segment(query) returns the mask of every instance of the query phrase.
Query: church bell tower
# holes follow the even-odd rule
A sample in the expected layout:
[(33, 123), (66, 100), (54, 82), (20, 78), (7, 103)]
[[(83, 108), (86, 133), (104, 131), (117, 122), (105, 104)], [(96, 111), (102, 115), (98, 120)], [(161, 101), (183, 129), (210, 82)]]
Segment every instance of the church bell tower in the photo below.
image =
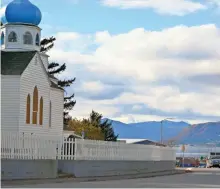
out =
[(13, 0), (12, 2), (8, 4), (6, 8), (5, 13), (1, 19), (2, 24), (1, 27), (1, 50), (4, 51), (40, 51), (41, 28), (38, 27), (41, 21), (42, 15), (40, 9), (34, 5), (28, 0)]

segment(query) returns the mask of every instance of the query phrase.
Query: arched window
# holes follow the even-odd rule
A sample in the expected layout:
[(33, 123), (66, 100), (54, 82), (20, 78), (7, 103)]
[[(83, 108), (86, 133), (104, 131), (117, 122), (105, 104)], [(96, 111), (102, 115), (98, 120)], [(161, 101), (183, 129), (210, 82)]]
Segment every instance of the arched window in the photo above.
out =
[(38, 33), (36, 36), (36, 41), (35, 41), (37, 46), (41, 45), (40, 44), (40, 40), (39, 35)]
[(28, 94), (26, 101), (26, 124), (30, 124), (30, 94)]
[(23, 43), (26, 44), (30, 45), (33, 44), (33, 40), (32, 36), (30, 32), (26, 32), (23, 37)]
[(38, 106), (38, 90), (36, 86), (35, 86), (33, 94), (33, 105), (32, 120), (32, 124), (37, 124), (37, 120)]
[(4, 45), (5, 40), (4, 33), (3, 31), (1, 34), (1, 45)]
[(40, 103), (40, 110), (39, 123), (41, 125), (43, 125), (43, 99), (41, 96)]
[(8, 42), (17, 42), (17, 34), (13, 31), (11, 32), (10, 33), (8, 37)]

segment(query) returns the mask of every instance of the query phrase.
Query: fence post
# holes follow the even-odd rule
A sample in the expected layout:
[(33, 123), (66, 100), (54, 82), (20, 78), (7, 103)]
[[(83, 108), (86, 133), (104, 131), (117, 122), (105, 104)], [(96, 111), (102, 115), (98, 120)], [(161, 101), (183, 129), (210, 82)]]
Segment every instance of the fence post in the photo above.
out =
[(75, 137), (74, 142), (74, 160), (77, 160), (77, 139)]

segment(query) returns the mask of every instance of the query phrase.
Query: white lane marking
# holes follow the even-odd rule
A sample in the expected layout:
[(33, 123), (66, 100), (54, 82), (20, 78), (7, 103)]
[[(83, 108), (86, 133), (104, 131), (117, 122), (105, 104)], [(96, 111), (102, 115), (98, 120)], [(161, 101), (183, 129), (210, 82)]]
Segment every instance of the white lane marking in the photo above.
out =
[(145, 182), (146, 183), (142, 182), (141, 183), (137, 183), (138, 186), (147, 187), (148, 185), (152, 186), (150, 185), (157, 186), (173, 187), (179, 188), (181, 185), (181, 188), (193, 187), (194, 188), (219, 188), (219, 185), (202, 184), (192, 184), (176, 183), (161, 183), (155, 182), (157, 183)]
[(215, 173), (207, 172), (193, 172), (190, 174), (195, 175), (213, 175)]

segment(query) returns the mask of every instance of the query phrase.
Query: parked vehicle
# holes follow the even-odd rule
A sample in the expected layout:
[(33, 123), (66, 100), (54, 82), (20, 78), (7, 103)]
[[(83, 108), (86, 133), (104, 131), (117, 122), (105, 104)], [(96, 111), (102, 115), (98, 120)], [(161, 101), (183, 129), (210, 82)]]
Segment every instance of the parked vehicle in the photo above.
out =
[(207, 159), (206, 166), (207, 168), (218, 167), (220, 168), (220, 156), (211, 156)]

